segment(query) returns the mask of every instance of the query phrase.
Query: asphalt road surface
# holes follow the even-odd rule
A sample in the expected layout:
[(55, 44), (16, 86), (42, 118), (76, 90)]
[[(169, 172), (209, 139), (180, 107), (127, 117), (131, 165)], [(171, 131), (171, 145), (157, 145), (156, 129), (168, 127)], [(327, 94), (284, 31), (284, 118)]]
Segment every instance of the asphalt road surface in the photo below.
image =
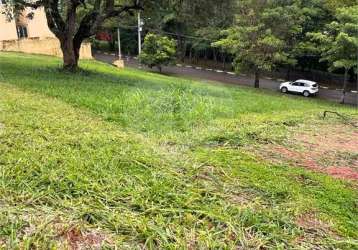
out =
[[(241, 75), (234, 74), (236, 73), (207, 68), (203, 68), (189, 65), (184, 65), (178, 64), (174, 66), (163, 67), (163, 73), (174, 76), (178, 76), (190, 78), (195, 79), (199, 79), (219, 82), (229, 84), (249, 86), (253, 86), (254, 81), (252, 77), (243, 74)], [(317, 98), (328, 100), (336, 102), (339, 102), (341, 97), (341, 91), (335, 89), (321, 88)], [(260, 88), (278, 91), (280, 83), (281, 81), (265, 77), (260, 80)], [(115, 55), (106, 53), (94, 53), (95, 59), (104, 62), (112, 64), (117, 58)], [(140, 66), (137, 60), (133, 59), (125, 59), (124, 62), (126, 67), (139, 68), (144, 70), (156, 72), (156, 71), (143, 66)], [(357, 92), (348, 92), (346, 98), (346, 104), (358, 106), (358, 96)]]

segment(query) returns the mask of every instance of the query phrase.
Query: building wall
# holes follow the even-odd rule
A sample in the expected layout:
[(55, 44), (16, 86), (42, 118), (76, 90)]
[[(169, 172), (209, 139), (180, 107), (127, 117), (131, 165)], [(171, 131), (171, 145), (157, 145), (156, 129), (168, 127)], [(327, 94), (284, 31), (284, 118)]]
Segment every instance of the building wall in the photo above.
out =
[[(5, 15), (0, 14), (0, 51), (10, 51), (28, 53), (49, 55), (62, 57), (62, 53), (58, 39), (54, 35), (48, 28), (45, 13), (43, 7), (36, 10), (25, 10), (22, 16), (18, 18), (18, 20), (7, 21)], [(85, 43), (81, 46), (80, 55), (80, 59), (92, 59), (91, 45), (89, 43)], [(16, 25), (27, 26), (28, 39), (18, 39)], [(27, 15), (32, 11), (34, 14), (32, 19), (27, 18)], [(1, 0), (0, 1), (0, 12), (1, 10)]]
[(38, 37), (42, 38), (51, 37), (55, 37), (53, 33), (48, 29), (46, 17), (44, 10), (41, 7), (40, 9), (34, 10), (34, 16), (33, 20), (27, 19), (27, 23), (28, 37), (31, 38)]
[[(29, 38), (36, 38), (34, 37), (44, 38), (51, 37), (51, 38), (55, 37), (53, 33), (48, 29), (45, 13), (43, 8), (40, 8), (36, 10), (25, 10), (23, 16), (19, 18), (18, 23), (22, 25), (27, 27), (28, 35)], [(13, 40), (18, 38), (17, 35), (16, 24), (15, 20), (8, 22), (4, 14), (0, 14), (0, 40)], [(35, 13), (32, 19), (26, 17), (29, 12)], [(1, 2), (0, 4), (0, 12), (1, 10)]]
[[(1, 14), (0, 15), (0, 41), (3, 40), (8, 40), (17, 39), (17, 35), (15, 21), (13, 20), (9, 22), (6, 19), (5, 15)], [(0, 5), (0, 13), (1, 11), (1, 3)]]
[[(19, 39), (12, 40), (0, 41), (0, 51), (9, 51), (36, 54), (50, 55), (53, 56), (62, 57), (62, 52), (60, 48), (60, 44), (57, 38), (47, 38), (43, 39), (37, 38), (31, 38), (29, 39), (23, 39), (17, 40)], [(81, 47), (80, 54), (80, 59), (92, 59), (91, 47), (90, 43), (83, 43)]]

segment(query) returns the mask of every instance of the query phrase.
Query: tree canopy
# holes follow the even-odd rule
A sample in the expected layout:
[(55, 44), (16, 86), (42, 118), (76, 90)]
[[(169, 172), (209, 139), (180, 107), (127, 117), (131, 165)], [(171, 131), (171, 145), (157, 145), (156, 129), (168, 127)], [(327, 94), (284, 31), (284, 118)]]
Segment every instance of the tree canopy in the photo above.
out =
[(15, 13), (19, 13), (25, 8), (31, 8), (35, 9), (40, 8), (44, 8), (47, 20), (48, 27), (60, 41), (61, 47), (63, 54), (64, 68), (71, 71), (76, 70), (78, 66), (79, 53), (82, 42), (86, 39), (96, 34), (106, 20), (116, 17), (124, 18), (122, 16), (135, 10), (142, 9), (140, 0), (70, 0), (66, 1), (56, 0), (37, 0), (33, 1), (19, 0), (11, 0), (8, 4), (14, 7)]
[[(137, 37), (136, 33), (137, 17), (131, 14), (140, 11), (144, 22), (143, 37), (148, 33), (156, 34), (160, 37), (166, 36), (176, 40), (177, 59), (182, 60), (196, 61), (200, 58), (212, 60), (216, 63), (230, 61), (237, 71), (250, 71), (256, 74), (255, 86), (259, 88), (259, 79), (262, 72), (271, 71), (277, 68), (284, 68), (289, 72), (291, 68), (299, 66), (302, 70), (309, 69), (317, 69), (327, 71), (348, 72), (352, 79), (356, 53), (351, 53), (354, 49), (354, 31), (347, 32), (356, 22), (354, 15), (357, 7), (356, 0), (187, 0), (37, 0), (33, 1), (21, 0), (8, 0), (9, 9), (14, 9), (20, 12), (26, 7), (35, 8), (43, 7), (47, 16), (48, 26), (60, 41), (64, 57), (64, 67), (71, 70), (77, 68), (80, 46), (83, 41), (104, 30), (114, 33), (118, 27), (124, 27), (123, 38), (123, 47), (130, 53), (136, 53)], [(112, 34), (111, 48), (115, 49), (115, 36)]]
[(320, 61), (327, 61), (329, 65), (329, 70), (332, 71), (336, 69), (344, 69), (344, 76), (343, 93), (341, 101), (344, 104), (346, 91), (348, 71), (352, 69), (357, 73), (358, 45), (358, 5), (355, 6), (339, 8), (336, 13), (336, 20), (326, 25), (322, 32), (310, 33), (307, 34), (311, 39), (322, 56)]
[(150, 68), (154, 67), (158, 68), (161, 73), (163, 65), (168, 65), (175, 62), (176, 57), (175, 56), (176, 54), (175, 41), (164, 36), (160, 36), (150, 33), (146, 35), (144, 42), (142, 52), (139, 57), (140, 62), (150, 67)]
[(240, 13), (236, 18), (234, 25), (230, 28), (223, 32), (226, 37), (215, 43), (214, 45), (225, 49), (235, 55), (234, 64), (237, 71), (243, 70), (249, 70), (255, 72), (255, 87), (259, 88), (259, 79), (260, 71), (267, 70), (271, 70), (279, 63), (294, 64), (295, 60), (290, 56), (290, 52), (295, 45), (296, 40), (296, 36), (300, 33), (302, 29), (301, 25), (303, 21), (297, 14), (298, 6), (285, 3), (279, 4), (271, 1), (253, 0), (244, 0), (239, 3), (238, 8)]

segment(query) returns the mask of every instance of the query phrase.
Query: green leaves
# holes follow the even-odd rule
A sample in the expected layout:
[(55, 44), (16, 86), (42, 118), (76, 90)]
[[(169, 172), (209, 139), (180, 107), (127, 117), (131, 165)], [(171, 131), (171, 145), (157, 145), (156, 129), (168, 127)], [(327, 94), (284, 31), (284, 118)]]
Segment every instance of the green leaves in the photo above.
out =
[(149, 67), (157, 67), (161, 70), (161, 65), (167, 65), (175, 61), (176, 47), (175, 41), (166, 37), (162, 36), (154, 35), (156, 34), (149, 33), (145, 38), (143, 46), (143, 51), (139, 58), (141, 62)]
[(246, 0), (239, 3), (239, 11), (240, 15), (238, 15), (234, 26), (224, 32), (225, 38), (213, 44), (220, 47), (235, 55), (235, 68), (238, 70), (247, 70), (256, 72), (262, 70), (272, 70), (278, 64), (295, 64), (296, 60), (289, 56), (288, 51), (295, 45), (295, 36), (302, 31), (301, 24), (304, 20), (297, 14), (298, 6), (292, 4), (272, 2), (270, 1)]
[(318, 47), (322, 57), (320, 61), (326, 61), (330, 64), (329, 70), (331, 71), (342, 68), (348, 71), (349, 70), (357, 67), (358, 31), (358, 5), (354, 6), (337, 9), (336, 20), (326, 25), (326, 31), (314, 33), (309, 33), (308, 36), (313, 43)]

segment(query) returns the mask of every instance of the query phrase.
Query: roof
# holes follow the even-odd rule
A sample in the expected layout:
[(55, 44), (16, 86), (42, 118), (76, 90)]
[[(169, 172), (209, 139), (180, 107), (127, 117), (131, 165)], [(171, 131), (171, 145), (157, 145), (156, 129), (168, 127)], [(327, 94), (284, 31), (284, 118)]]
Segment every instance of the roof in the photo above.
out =
[(311, 85), (316, 84), (316, 82), (308, 80), (298, 79), (300, 80), (295, 81), (297, 82), (301, 82), (306, 84), (310, 84)]

